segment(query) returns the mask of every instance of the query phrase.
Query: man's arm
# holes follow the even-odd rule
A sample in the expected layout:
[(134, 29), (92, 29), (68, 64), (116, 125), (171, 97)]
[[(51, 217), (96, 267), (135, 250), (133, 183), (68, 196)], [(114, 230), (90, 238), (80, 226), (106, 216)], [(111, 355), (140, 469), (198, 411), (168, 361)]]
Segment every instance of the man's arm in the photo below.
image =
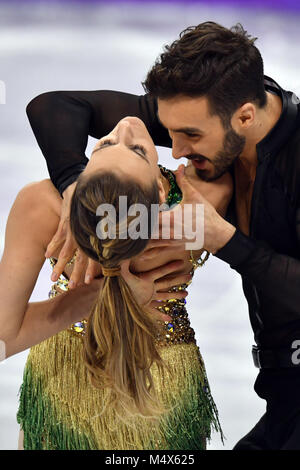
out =
[[(248, 277), (258, 289), (282, 306), (286, 315), (285, 321), (292, 321), (300, 319), (300, 260), (286, 255), (275, 252), (266, 242), (255, 240), (245, 235), (238, 228), (231, 239), (221, 248), (215, 254), (215, 256), (226, 262), (239, 273)], [(298, 238), (300, 248), (300, 209), (298, 209), (296, 221)]]
[[(203, 248), (228, 264), (239, 273), (246, 276), (265, 296), (269, 296), (281, 309), (284, 313), (283, 321), (287, 323), (300, 319), (300, 259), (275, 252), (265, 241), (253, 239), (245, 235), (221, 216), (216, 210), (189, 182), (184, 173), (184, 168), (182, 164), (176, 172), (177, 181), (183, 193), (183, 203), (204, 205), (204, 244)], [(295, 229), (300, 247), (300, 206), (295, 214)], [(186, 241), (182, 240), (167, 240), (166, 243), (176, 246)], [(193, 226), (195, 226), (196, 211), (193, 210)], [(274, 312), (266, 312), (273, 321)]]
[(136, 95), (113, 91), (56, 91), (41, 94), (32, 100), (28, 105), (26, 110), (32, 128), (38, 143), (46, 160), (50, 177), (53, 183), (61, 194), (70, 184), (74, 182), (85, 167), (88, 161), (85, 152), (89, 135), (98, 139), (109, 133), (120, 120), (126, 116), (136, 116), (143, 120), (156, 145), (171, 147), (171, 141), (167, 131), (162, 127), (157, 118), (157, 106), (156, 101), (148, 95)]

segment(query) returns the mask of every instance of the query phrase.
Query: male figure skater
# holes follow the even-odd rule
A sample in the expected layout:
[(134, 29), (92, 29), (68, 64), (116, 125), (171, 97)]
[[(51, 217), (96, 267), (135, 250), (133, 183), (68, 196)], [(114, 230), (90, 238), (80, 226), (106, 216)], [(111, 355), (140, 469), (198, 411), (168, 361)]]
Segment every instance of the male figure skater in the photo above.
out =
[[(189, 158), (199, 178), (210, 182), (230, 170), (234, 180), (235, 192), (225, 220), (188, 183), (181, 169), (178, 173), (178, 180), (183, 190), (185, 202), (205, 203), (205, 229), (204, 248), (225, 262), (241, 274), (256, 344), (252, 352), (255, 366), (260, 369), (255, 385), (256, 393), (268, 403), (266, 412), (254, 428), (234, 446), (236, 450), (273, 449), (300, 449), (300, 359), (298, 354), (300, 339), (300, 124), (299, 101), (293, 93), (283, 90), (273, 79), (263, 76), (263, 60), (251, 37), (239, 25), (229, 30), (211, 21), (183, 31), (178, 40), (167, 46), (149, 73), (144, 84), (147, 95), (139, 96), (109, 91), (53, 92), (40, 95), (29, 104), (27, 111), (33, 130), (47, 162), (51, 179), (64, 198), (64, 209), (57, 235), (48, 248), (49, 256), (63, 237), (67, 239), (58, 266), (61, 270), (74, 251), (74, 243), (66, 233), (68, 206), (74, 183), (88, 161), (84, 154), (88, 135), (98, 138), (108, 133), (119, 120), (128, 115), (138, 116), (144, 121), (156, 145), (172, 146), (174, 158)], [(93, 276), (92, 265), (86, 275)]]

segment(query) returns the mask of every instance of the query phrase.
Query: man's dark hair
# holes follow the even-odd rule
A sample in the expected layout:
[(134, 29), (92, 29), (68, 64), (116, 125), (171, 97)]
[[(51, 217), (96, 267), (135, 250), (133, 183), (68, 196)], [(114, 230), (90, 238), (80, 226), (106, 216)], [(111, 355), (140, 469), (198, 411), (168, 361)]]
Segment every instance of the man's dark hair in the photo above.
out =
[(206, 22), (196, 26), (190, 27), (181, 32), (179, 38), (170, 45), (165, 46), (164, 51), (149, 72), (143, 85), (145, 90), (157, 98), (164, 99), (172, 98), (179, 94), (194, 97), (207, 96), (210, 107), (211, 115), (219, 115), (225, 128), (230, 126), (231, 117), (236, 110), (246, 102), (253, 102), (259, 107), (264, 107), (266, 103), (266, 94), (264, 86), (263, 60), (259, 51), (253, 44), (257, 38), (253, 38), (238, 24), (229, 29), (213, 22)]

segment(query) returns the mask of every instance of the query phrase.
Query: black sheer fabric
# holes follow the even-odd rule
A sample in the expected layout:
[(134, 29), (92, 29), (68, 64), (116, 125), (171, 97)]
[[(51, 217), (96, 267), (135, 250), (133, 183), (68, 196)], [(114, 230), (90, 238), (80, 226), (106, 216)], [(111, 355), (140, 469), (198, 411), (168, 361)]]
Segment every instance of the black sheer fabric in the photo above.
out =
[(162, 127), (157, 118), (157, 110), (156, 101), (147, 95), (138, 96), (131, 94), (113, 91), (57, 91), (42, 94), (31, 101), (26, 109), (29, 120), (38, 143), (46, 160), (50, 178), (61, 194), (67, 186), (74, 181), (85, 167), (88, 160), (85, 154), (88, 136), (100, 138), (109, 133), (121, 119), (127, 116), (137, 116), (143, 120), (155, 144), (161, 146), (171, 147), (171, 141), (166, 129)]

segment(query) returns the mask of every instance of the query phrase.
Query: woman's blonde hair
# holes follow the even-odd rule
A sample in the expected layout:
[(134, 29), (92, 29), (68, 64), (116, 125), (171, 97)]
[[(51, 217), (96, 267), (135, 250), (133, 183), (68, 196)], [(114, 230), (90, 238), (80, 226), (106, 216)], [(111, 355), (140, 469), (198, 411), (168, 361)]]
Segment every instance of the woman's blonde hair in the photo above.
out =
[[(157, 331), (157, 326), (150, 316), (136, 301), (133, 293), (123, 276), (104, 277), (104, 284), (90, 314), (85, 339), (84, 359), (93, 385), (99, 388), (107, 388), (109, 397), (110, 406), (114, 406), (119, 413), (130, 415), (135, 414), (152, 417), (160, 415), (163, 411), (155, 392), (150, 368), (155, 363), (162, 370), (162, 360), (156, 348), (154, 338)], [(119, 196), (127, 195), (127, 206), (138, 203), (144, 204), (147, 209), (147, 218), (149, 238), (152, 230), (151, 219), (151, 204), (159, 204), (158, 184), (154, 182), (150, 187), (142, 187), (134, 181), (120, 180), (114, 172), (108, 173), (79, 178), (71, 203), (71, 229), (78, 244), (88, 256), (101, 263), (104, 268), (117, 268), (121, 261), (132, 258), (145, 249), (148, 240), (141, 238), (136, 239), (120, 237), (121, 227), (117, 225), (115, 238), (100, 239), (96, 236), (96, 227), (101, 219), (96, 214), (97, 207), (104, 202), (114, 206), (118, 221), (119, 209)], [(133, 218), (127, 216), (125, 220), (121, 220), (122, 231)]]

